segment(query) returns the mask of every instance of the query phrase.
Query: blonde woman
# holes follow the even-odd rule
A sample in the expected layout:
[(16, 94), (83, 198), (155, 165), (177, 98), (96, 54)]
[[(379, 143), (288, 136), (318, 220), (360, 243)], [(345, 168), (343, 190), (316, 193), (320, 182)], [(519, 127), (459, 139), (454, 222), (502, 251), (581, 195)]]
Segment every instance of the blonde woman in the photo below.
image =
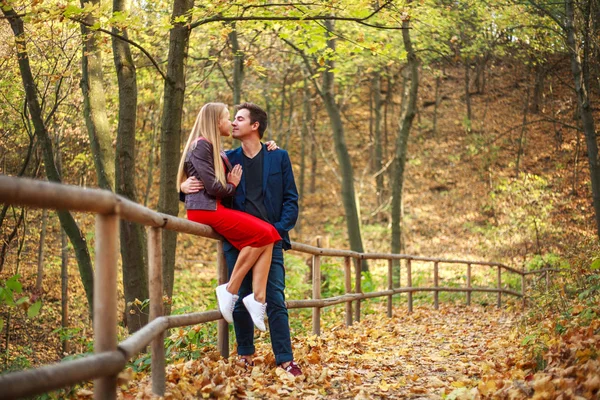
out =
[(228, 283), (218, 286), (216, 290), (218, 305), (224, 319), (231, 324), (233, 320), (233, 310), (238, 298), (237, 294), (245, 276), (252, 268), (252, 285), (254, 292), (242, 299), (256, 327), (262, 331), (266, 330), (264, 320), (266, 308), (266, 288), (274, 243), (282, 239), (276, 229), (269, 223), (243, 212), (224, 207), (223, 202), (234, 194), (242, 176), (242, 165), (232, 166), (221, 148), (221, 136), (229, 136), (231, 131), (230, 112), (224, 103), (208, 103), (202, 107), (197, 117), (183, 152), (178, 171), (177, 188), (189, 177), (193, 176), (204, 184), (204, 190), (185, 195), (185, 206), (189, 220), (208, 225), (228, 240), (240, 253)]

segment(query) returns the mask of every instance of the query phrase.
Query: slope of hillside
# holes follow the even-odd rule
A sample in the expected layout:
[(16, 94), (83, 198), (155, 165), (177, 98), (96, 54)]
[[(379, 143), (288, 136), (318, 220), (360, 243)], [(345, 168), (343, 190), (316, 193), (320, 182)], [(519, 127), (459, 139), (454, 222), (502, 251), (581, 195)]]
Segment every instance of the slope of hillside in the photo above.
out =
[[(525, 67), (516, 62), (495, 64), (486, 71), (486, 87), (482, 93), (472, 93), (473, 115), (470, 127), (467, 122), (462, 65), (447, 69), (441, 86), (437, 133), (432, 132), (435, 84), (431, 74), (423, 71), (419, 95), (419, 112), (410, 135), (404, 193), (404, 252), (418, 255), (503, 261), (520, 266), (537, 254), (561, 253), (564, 249), (594, 235), (593, 214), (584, 139), (581, 133), (572, 128), (579, 124), (574, 118), (575, 104), (569, 85), (568, 64), (548, 75), (540, 114), (524, 113), (534, 76)], [(354, 161), (356, 185), (362, 211), (364, 240), (367, 251), (390, 251), (389, 207), (372, 217), (377, 208), (374, 183), (367, 165), (370, 159), (369, 122), (367, 111), (348, 108), (347, 141)], [(348, 247), (338, 181), (332, 170), (336, 168), (334, 161), (319, 161), (318, 191), (304, 197), (303, 219), (310, 222), (310, 232), (306, 229), (295, 239), (309, 242), (315, 235), (330, 235), (332, 247)], [(326, 124), (321, 123), (318, 136), (325, 155), (335, 161), (335, 155)], [(398, 122), (396, 105), (389, 130), (395, 136)], [(290, 151), (297, 167), (299, 158), (294, 145)], [(388, 161), (393, 151), (392, 142), (384, 158)]]

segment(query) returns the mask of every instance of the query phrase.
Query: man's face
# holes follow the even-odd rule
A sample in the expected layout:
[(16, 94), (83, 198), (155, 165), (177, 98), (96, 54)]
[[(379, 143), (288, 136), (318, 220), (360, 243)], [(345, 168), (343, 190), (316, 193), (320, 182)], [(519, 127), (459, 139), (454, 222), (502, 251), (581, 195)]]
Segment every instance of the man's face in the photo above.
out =
[(259, 123), (255, 122), (253, 125), (251, 122), (249, 109), (240, 109), (236, 114), (234, 120), (232, 124), (233, 129), (232, 132), (232, 137), (236, 139), (242, 139), (254, 133), (258, 134), (258, 127)]

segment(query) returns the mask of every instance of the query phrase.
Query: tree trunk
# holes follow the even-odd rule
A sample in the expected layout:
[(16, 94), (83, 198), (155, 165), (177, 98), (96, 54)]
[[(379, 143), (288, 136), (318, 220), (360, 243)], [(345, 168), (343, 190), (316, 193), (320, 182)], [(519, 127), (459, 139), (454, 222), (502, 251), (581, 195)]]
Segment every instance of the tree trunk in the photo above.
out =
[(288, 70), (286, 70), (283, 80), (282, 86), (280, 94), (280, 103), (279, 116), (277, 138), (277, 143), (282, 143), (284, 138), (283, 129), (283, 124), (285, 112), (286, 90), (287, 82)]
[(383, 152), (387, 157), (388, 139), (388, 130), (389, 120), (388, 115), (394, 111), (389, 109), (391, 109), (392, 93), (391, 94), (392, 88), (392, 78), (388, 70), (387, 82), (386, 86), (387, 90), (384, 103), (383, 130), (383, 137), (382, 142)]
[(573, 169), (572, 190), (571, 195), (577, 195), (577, 187), (579, 180), (579, 159), (580, 155), (581, 143), (580, 133), (577, 129), (576, 134), (577, 139), (574, 154)]
[(310, 168), (310, 182), (309, 193), (314, 194), (316, 191), (316, 179), (318, 164), (318, 159), (316, 137), (316, 120), (318, 116), (318, 106), (316, 101), (314, 113), (311, 112), (310, 131), (310, 141), (311, 145), (310, 150), (311, 163)]
[[(34, 140), (34, 134), (28, 131), (29, 141), (27, 152), (22, 166), (20, 170), (17, 174), (18, 178), (24, 175), (28, 167), (31, 160), (31, 157), (33, 153), (35, 143)], [(0, 212), (0, 227), (2, 227), (6, 214), (10, 205), (4, 203)], [(6, 165), (6, 160), (7, 159), (3, 158), (3, 162), (2, 171), (7, 172)]]
[[(187, 21), (174, 23), (170, 31), (167, 76), (164, 87), (164, 100), (161, 131), (160, 184), (158, 211), (170, 215), (178, 215), (179, 205), (179, 199), (176, 187), (176, 178), (180, 156), (181, 128), (185, 87), (185, 68), (190, 32)], [(165, 291), (168, 297), (172, 298), (174, 279), (174, 268), (177, 237), (176, 231), (162, 230), (163, 251), (162, 256), (164, 283)], [(194, 4), (193, 0), (174, 0), (172, 20), (176, 20), (179, 17), (187, 16)], [(170, 307), (167, 307), (166, 313), (170, 313)]]
[(535, 82), (532, 101), (531, 105), (530, 110), (532, 114), (539, 114), (543, 100), (543, 95), (545, 79), (547, 71), (545, 64), (538, 63), (535, 68)]
[[(98, 45), (99, 33), (91, 30), (81, 23), (81, 29), (83, 38), (81, 87), (84, 101), (84, 114), (97, 175), (98, 184), (101, 189), (113, 190), (115, 178), (114, 161), (115, 159), (110, 128), (106, 110), (105, 92), (103, 80), (101, 49)], [(85, 22), (92, 25), (98, 21), (91, 13), (84, 17)], [(96, 6), (100, 7), (100, 0), (81, 0), (82, 7), (88, 2)]]
[(471, 98), (470, 93), (470, 64), (468, 59), (465, 59), (465, 88), (464, 86), (465, 94), (465, 100), (467, 111), (467, 118), (469, 126), (469, 131), (471, 130), (470, 129), (472, 117)]
[[(10, 245), (17, 236), (19, 228), (23, 222), (24, 214), (24, 208), (21, 208), (21, 215), (17, 220), (15, 217), (15, 224), (11, 232), (8, 237), (2, 240), (2, 247), (0, 250), (0, 272), (4, 271), (3, 270), (6, 259), (6, 256), (10, 248)], [(14, 207), (12, 207), (13, 213), (14, 215)], [(18, 244), (18, 237), (17, 239), (17, 246)]]
[(288, 148), (292, 131), (292, 127), (294, 126), (295, 128), (294, 119), (295, 110), (294, 103), (294, 99), (293, 92), (290, 92), (289, 96), (288, 107), (289, 112), (288, 115), (288, 121), (287, 128), (283, 145), (284, 148)]
[[(401, 209), (408, 138), (416, 111), (419, 79), (418, 74), (418, 61), (411, 42), (409, 21), (403, 21), (402, 37), (407, 55), (408, 78), (410, 79), (410, 85), (405, 85), (406, 89), (406, 107), (401, 119), (401, 123), (399, 133), (397, 139), (393, 180), (392, 189), (392, 202), (391, 206), (392, 222), (392, 230), (391, 249), (392, 253), (400, 253), (402, 248), (402, 230)], [(393, 275), (394, 285), (397, 287), (400, 283), (400, 263), (396, 262), (394, 265)]]
[(586, 68), (586, 65), (589, 60), (580, 58), (578, 49), (574, 24), (574, 5), (573, 0), (565, 0), (565, 6), (566, 24), (565, 28), (568, 48), (571, 59), (571, 67), (574, 79), (576, 96), (580, 112), (580, 116), (586, 141), (594, 207), (597, 233), (600, 239), (600, 161), (598, 157), (598, 147), (591, 104), (588, 93), (589, 87), (589, 82), (586, 82), (583, 72)]
[(318, 162), (317, 146), (314, 131), (311, 136), (311, 142), (310, 151), (311, 163), (310, 184), (309, 193), (314, 194), (316, 191), (316, 178)]
[(144, 206), (148, 207), (148, 202), (152, 185), (154, 175), (155, 159), (157, 143), (160, 127), (159, 123), (160, 115), (158, 117), (154, 117), (157, 112), (156, 110), (151, 114), (153, 115), (152, 124), (152, 140), (150, 152), (148, 159), (147, 166), (147, 175), (145, 192), (144, 197)]
[(383, 165), (382, 134), (382, 110), (383, 102), (381, 94), (381, 76), (380, 72), (376, 72), (373, 76), (372, 86), (374, 94), (373, 101), (375, 118), (374, 119), (374, 165), (373, 165), (375, 173), (379, 172), (376, 177), (377, 204), (381, 205), (383, 201), (384, 181), (384, 175), (380, 171)]
[[(28, 132), (29, 137), (29, 141), (27, 153), (23, 164), (20, 170), (16, 176), (20, 177), (24, 175), (30, 162), (33, 151), (34, 145), (34, 135)], [(13, 239), (7, 240), (2, 239), (3, 243), (2, 250), (0, 250), (0, 272), (2, 272), (4, 267), (5, 259), (5, 253), (8, 249), (8, 243)], [(9, 204), (3, 204), (3, 205), (0, 211), (0, 227), (2, 227), (7, 213), (10, 206)], [(6, 164), (4, 159), (3, 171), (6, 171)]]
[(311, 135), (309, 131), (310, 127), (310, 123), (312, 118), (311, 113), (311, 105), (310, 98), (311, 96), (308, 81), (305, 77), (304, 79), (303, 98), (303, 113), (302, 118), (301, 141), (301, 159), (300, 166), (299, 189), (299, 193), (300, 209), (298, 221), (296, 225), (296, 229), (301, 237), (302, 231), (302, 205), (305, 191), (306, 149), (306, 144), (307, 140), (310, 140)]
[[(345, 140), (345, 134), (340, 110), (336, 102), (333, 88), (334, 84), (333, 61), (329, 58), (326, 62), (326, 71), (323, 72), (323, 86), (322, 93), (324, 104), (330, 118), (336, 152), (338, 158), (342, 180), (342, 200), (346, 216), (346, 222), (350, 245), (351, 250), (358, 252), (364, 252), (361, 233), (361, 226), (354, 185), (353, 169)], [(325, 26), (328, 31), (327, 44), (334, 54), (335, 51), (335, 40), (329, 33), (333, 28), (333, 24), (331, 20), (325, 20)], [(366, 262), (362, 262), (362, 271), (368, 271), (368, 266)]]
[(526, 139), (527, 125), (527, 119), (529, 107), (530, 90), (528, 86), (525, 103), (523, 111), (523, 117), (521, 133), (518, 143), (517, 159), (515, 165), (515, 177), (518, 179), (520, 171), (520, 164), (521, 158), (524, 152), (524, 148)]
[(236, 24), (234, 22), (232, 25), (233, 30), (229, 34), (229, 40), (231, 44), (231, 48), (232, 50), (234, 63), (233, 64), (233, 101), (234, 105), (240, 104), (241, 100), (241, 96), (244, 73), (243, 66), (244, 68), (244, 55), (239, 46), (236, 28)]
[(23, 250), (25, 246), (25, 242), (27, 237), (27, 231), (28, 227), (27, 222), (27, 213), (28, 209), (24, 207), (21, 207), (20, 223), (17, 223), (17, 228), (21, 223), (23, 228), (21, 238), (17, 238), (17, 246), (16, 268), (15, 268), (17, 275), (19, 272), (21, 259), (22, 261)]
[[(60, 229), (61, 247), (61, 327), (64, 332), (69, 326), (69, 291), (68, 293), (69, 277), (68, 265), (69, 255), (67, 237), (63, 228)], [(59, 174), (62, 174), (62, 157), (60, 148), (57, 144), (55, 163)], [(64, 354), (68, 354), (70, 351), (70, 345), (69, 340), (65, 338), (62, 342), (62, 350)]]
[[(135, 186), (136, 172), (135, 160), (136, 154), (136, 144), (135, 140), (137, 113), (137, 94), (136, 71), (129, 43), (112, 36), (112, 42), (113, 52), (119, 88), (119, 107), (115, 169), (115, 192), (137, 203)], [(129, 333), (135, 332), (147, 323), (148, 319), (147, 310), (142, 311), (135, 304), (136, 299), (143, 301), (149, 298), (146, 255), (146, 242), (143, 227), (139, 224), (122, 220), (120, 224), (120, 248), (121, 252), (126, 321)], [(124, 12), (129, 12), (129, 0), (113, 0), (113, 13)], [(114, 27), (112, 31), (126, 38), (128, 33), (125, 27), (122, 31)]]
[(47, 209), (42, 209), (42, 225), (40, 235), (38, 250), (38, 263), (37, 267), (36, 292), (40, 293), (42, 292), (42, 288), (44, 269), (44, 262), (45, 250), (44, 252), (46, 233), (47, 229), (48, 211)]
[[(66, 235), (63, 229), (61, 229), (61, 312), (61, 327), (64, 329), (68, 328), (69, 324), (69, 304), (68, 287), (69, 283), (68, 266), (68, 245)], [(63, 339), (62, 345), (63, 353), (69, 353), (70, 348), (68, 339)]]
[(475, 63), (476, 73), (475, 79), (476, 91), (477, 94), (483, 94), (485, 91), (485, 74), (488, 57), (486, 56), (476, 57)]
[(435, 102), (434, 107), (433, 118), (432, 135), (436, 137), (437, 131), (437, 121), (438, 109), (440, 102), (440, 92), (441, 80), (441, 76), (440, 74), (436, 74), (435, 85)]
[[(369, 90), (369, 136), (368, 138), (370, 143), (373, 139), (374, 113), (374, 78), (373, 78), (370, 85)], [(371, 172), (376, 171), (374, 164), (375, 154), (374, 155), (375, 147), (374, 145), (371, 150), (370, 159), (371, 157), (371, 164), (370, 162)]]
[[(42, 146), (45, 167), (48, 180), (60, 183), (61, 179), (56, 167), (54, 160), (53, 146), (42, 116), (34, 79), (30, 67), (28, 55), (25, 46), (18, 46), (17, 54), (19, 67), (26, 95), (28, 109), (34, 126), (35, 133), (38, 137)], [(86, 295), (91, 317), (93, 308), (93, 271), (90, 257), (85, 238), (82, 234), (75, 220), (69, 211), (59, 210), (57, 212), (63, 228), (69, 237), (74, 248), (82, 281)], [(26, 43), (23, 22), (13, 9), (1, 8), (4, 14), (10, 22), (16, 41), (22, 43)]]
[[(593, 27), (592, 26), (593, 33), (593, 37), (600, 38), (600, 5), (598, 1), (592, 4), (594, 8), (592, 21)], [(594, 73), (596, 77), (600, 77), (600, 41), (597, 39), (593, 41), (594, 51), (593, 59), (595, 60), (594, 69)], [(600, 79), (596, 79), (596, 90), (600, 91)]]

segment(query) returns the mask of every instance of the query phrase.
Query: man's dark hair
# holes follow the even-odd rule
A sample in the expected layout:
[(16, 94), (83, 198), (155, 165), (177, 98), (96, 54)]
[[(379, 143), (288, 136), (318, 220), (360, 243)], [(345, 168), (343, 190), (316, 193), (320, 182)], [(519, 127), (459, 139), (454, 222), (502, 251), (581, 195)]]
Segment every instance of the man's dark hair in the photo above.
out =
[(242, 109), (246, 109), (249, 111), (251, 124), (254, 124), (255, 122), (259, 122), (259, 126), (258, 130), (260, 139), (262, 139), (265, 131), (266, 131), (268, 122), (268, 116), (265, 110), (264, 110), (259, 106), (253, 103), (249, 102), (245, 102), (235, 106), (235, 111), (237, 112)]

